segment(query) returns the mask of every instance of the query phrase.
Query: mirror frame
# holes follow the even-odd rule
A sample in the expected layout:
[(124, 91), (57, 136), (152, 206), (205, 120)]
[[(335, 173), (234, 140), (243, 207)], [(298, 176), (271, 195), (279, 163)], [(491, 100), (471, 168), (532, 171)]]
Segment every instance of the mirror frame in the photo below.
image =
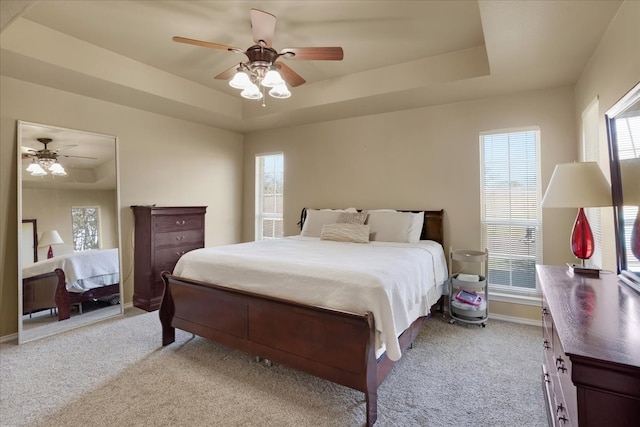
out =
[(114, 140), (115, 194), (115, 214), (114, 219), (117, 236), (115, 240), (118, 247), (118, 265), (120, 278), (119, 287), (120, 300), (118, 313), (101, 317), (82, 323), (75, 324), (56, 332), (48, 333), (29, 339), (24, 339), (23, 320), (23, 284), (21, 255), (18, 258), (18, 344), (24, 343), (88, 325), (111, 318), (124, 315), (124, 280), (122, 264), (121, 220), (120, 216), (121, 206), (120, 201), (119, 142), (117, 136), (103, 134), (39, 123), (17, 120), (16, 123), (17, 129), (16, 133), (17, 137), (17, 184), (18, 254), (22, 254), (22, 218), (23, 214), (22, 203), (22, 181), (23, 177), (22, 152), (23, 126), (35, 126), (48, 128), (53, 130), (77, 133), (95, 137), (108, 138)]
[(640, 101), (640, 83), (638, 83), (607, 111), (605, 115), (609, 154), (611, 180), (612, 200), (614, 213), (614, 217), (617, 269), (618, 274), (626, 272), (632, 276), (638, 277), (638, 273), (629, 272), (626, 255), (625, 224), (623, 205), (623, 196), (622, 181), (616, 131), (614, 124), (617, 117), (632, 105)]

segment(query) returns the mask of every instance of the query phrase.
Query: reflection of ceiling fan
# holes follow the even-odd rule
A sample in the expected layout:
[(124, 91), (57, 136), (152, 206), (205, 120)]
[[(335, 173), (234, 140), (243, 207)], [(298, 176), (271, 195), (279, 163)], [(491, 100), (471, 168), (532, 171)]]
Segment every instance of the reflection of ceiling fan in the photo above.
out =
[[(279, 84), (287, 83), (294, 88), (306, 82), (303, 78), (282, 62), (277, 61), (280, 57), (293, 60), (343, 60), (343, 49), (339, 47), (317, 47), (285, 48), (278, 53), (272, 46), (272, 41), (275, 30), (276, 20), (275, 16), (266, 12), (251, 8), (251, 23), (253, 39), (256, 44), (250, 47), (245, 51), (240, 48), (176, 36), (172, 39), (177, 42), (245, 54), (249, 60), (218, 74), (215, 78), (226, 80), (232, 77), (236, 72), (236, 76), (230, 83), (235, 88), (246, 89), (246, 87), (238, 87), (233, 84), (237, 76), (237, 72), (243, 72), (247, 74), (251, 83), (256, 86), (261, 85), (265, 87), (274, 88)], [(276, 71), (282, 79), (271, 81), (269, 71)], [(289, 96), (278, 96), (271, 94), (275, 97), (284, 98)], [(249, 99), (261, 99), (257, 96)]]
[(70, 148), (76, 145), (66, 146), (56, 150), (49, 149), (47, 145), (52, 142), (52, 138), (38, 138), (36, 139), (44, 145), (43, 149), (37, 150), (27, 147), (23, 147), (24, 150), (22, 154), (22, 159), (33, 158), (33, 161), (27, 169), (33, 175), (39, 176), (46, 175), (48, 171), (55, 175), (67, 175), (63, 168), (58, 161), (58, 157), (93, 159), (97, 159), (93, 157), (77, 156), (60, 154), (59, 151), (65, 148)]

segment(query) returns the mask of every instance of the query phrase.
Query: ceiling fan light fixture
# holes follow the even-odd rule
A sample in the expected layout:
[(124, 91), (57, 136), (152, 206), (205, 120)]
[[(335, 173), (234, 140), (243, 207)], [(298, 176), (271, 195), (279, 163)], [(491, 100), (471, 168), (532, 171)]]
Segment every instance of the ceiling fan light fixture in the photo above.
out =
[(229, 83), (230, 86), (237, 89), (246, 89), (253, 84), (248, 74), (244, 71), (238, 70), (232, 79)]
[(241, 92), (241, 96), (244, 98), (254, 100), (258, 100), (262, 98), (263, 96), (259, 88), (256, 84), (250, 84), (252, 85), (246, 88)]
[(272, 88), (281, 85), (285, 83), (278, 71), (274, 68), (270, 68), (265, 75), (260, 84), (265, 87)]
[(283, 83), (274, 87), (269, 91), (269, 95), (274, 98), (281, 99), (285, 99), (290, 97), (291, 93), (288, 89), (285, 83), (283, 81)]

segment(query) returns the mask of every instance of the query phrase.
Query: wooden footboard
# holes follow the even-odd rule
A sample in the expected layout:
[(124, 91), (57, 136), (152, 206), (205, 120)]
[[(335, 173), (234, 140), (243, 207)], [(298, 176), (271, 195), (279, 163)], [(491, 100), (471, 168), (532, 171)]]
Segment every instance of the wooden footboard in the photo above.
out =
[[(371, 426), (377, 420), (377, 389), (395, 364), (384, 355), (377, 361), (375, 355), (375, 331), (373, 314), (369, 313), (363, 315), (343, 312), (308, 305), (177, 277), (166, 272), (162, 274), (165, 288), (159, 314), (162, 326), (162, 345), (168, 345), (175, 341), (175, 327), (214, 341), (363, 392), (366, 399), (367, 426)], [(400, 338), (401, 350), (408, 348), (426, 320), (425, 316), (417, 320)]]
[(58, 321), (69, 319), (72, 305), (111, 295), (119, 294), (119, 284), (114, 284), (97, 288), (91, 289), (83, 293), (69, 292), (66, 288), (66, 277), (62, 269), (56, 269), (55, 271), (58, 276), (58, 282), (55, 293), (55, 301), (58, 312)]

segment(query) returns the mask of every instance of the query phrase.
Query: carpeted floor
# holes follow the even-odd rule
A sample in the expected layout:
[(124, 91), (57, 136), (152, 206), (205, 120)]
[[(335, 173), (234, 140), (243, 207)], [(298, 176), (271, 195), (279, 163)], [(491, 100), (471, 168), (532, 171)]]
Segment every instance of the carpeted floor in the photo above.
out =
[[(0, 426), (362, 426), (365, 420), (365, 405), (362, 393), (277, 365), (268, 367), (254, 361), (252, 357), (177, 330), (176, 343), (164, 348), (160, 345), (160, 326), (157, 312), (148, 313), (129, 308), (124, 316), (19, 346), (12, 344), (0, 344)], [(433, 317), (379, 389), (377, 426), (532, 426), (547, 426), (540, 381), (541, 349), (539, 327), (490, 320), (486, 328), (461, 324), (449, 325), (446, 318)]]

